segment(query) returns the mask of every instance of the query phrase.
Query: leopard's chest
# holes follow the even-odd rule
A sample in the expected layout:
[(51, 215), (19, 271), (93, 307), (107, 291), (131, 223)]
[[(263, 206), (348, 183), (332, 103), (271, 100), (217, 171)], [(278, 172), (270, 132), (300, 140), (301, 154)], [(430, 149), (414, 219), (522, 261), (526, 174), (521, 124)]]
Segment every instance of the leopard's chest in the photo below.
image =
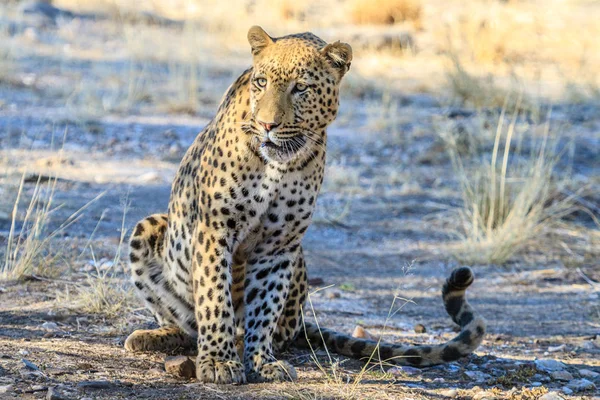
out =
[(247, 202), (249, 213), (237, 219), (247, 218), (247, 222), (236, 238), (234, 249), (234, 259), (239, 263), (249, 259), (254, 254), (268, 254), (291, 245), (300, 241), (311, 221), (320, 184), (317, 180), (313, 180), (309, 171), (296, 171), (281, 175), (266, 176), (266, 180), (261, 183), (252, 197), (253, 201)]

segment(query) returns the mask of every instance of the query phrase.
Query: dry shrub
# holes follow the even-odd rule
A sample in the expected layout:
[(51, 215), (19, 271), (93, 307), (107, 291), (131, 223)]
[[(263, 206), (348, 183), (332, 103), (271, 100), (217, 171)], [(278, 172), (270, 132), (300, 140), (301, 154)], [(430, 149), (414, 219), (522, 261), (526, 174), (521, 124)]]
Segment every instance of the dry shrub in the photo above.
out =
[(42, 175), (37, 176), (33, 192), (25, 210), (21, 208), (25, 190), (26, 176), (24, 173), (19, 186), (11, 215), (11, 224), (6, 247), (3, 251), (4, 259), (0, 261), (0, 280), (17, 280), (29, 275), (41, 273), (47, 275), (57, 273), (53, 267), (62, 256), (63, 247), (56, 244), (54, 239), (58, 239), (63, 232), (82, 217), (85, 210), (94, 202), (101, 197), (103, 193), (87, 203), (67, 218), (56, 229), (50, 229), (49, 223), (53, 215), (61, 206), (54, 204), (54, 197), (58, 178), (52, 177), (46, 180)]
[(355, 24), (366, 25), (387, 25), (405, 22), (411, 22), (419, 30), (422, 26), (422, 7), (419, 0), (353, 0), (350, 4), (350, 9), (351, 19)]
[(17, 229), (20, 212), (21, 200), (24, 188), (25, 178), (24, 174), (20, 184), (11, 217), (12, 221), (6, 248), (4, 261), (0, 268), (0, 280), (8, 280), (19, 279), (26, 275), (35, 273), (41, 264), (46, 264), (48, 257), (53, 258), (48, 251), (51, 239), (59, 233), (58, 231), (48, 233), (48, 224), (49, 218), (54, 209), (53, 200), (56, 183), (56, 179), (51, 179), (45, 184), (38, 180), (33, 193), (22, 218), (21, 227)]
[[(514, 112), (512, 122), (507, 130), (503, 129), (504, 110), (500, 117), (491, 160), (466, 171), (458, 154), (451, 153), (455, 170), (461, 183), (464, 208), (461, 213), (460, 223), (462, 228), (459, 234), (462, 240), (452, 248), (453, 253), (460, 261), (470, 264), (492, 263), (502, 264), (531, 244), (565, 224), (564, 217), (582, 208), (577, 203), (577, 194), (557, 199), (555, 195), (566, 182), (556, 175), (556, 167), (560, 154), (556, 146), (557, 140), (549, 141), (547, 125), (542, 140), (532, 145), (532, 149), (528, 155), (520, 155), (518, 150), (514, 150), (512, 144), (518, 112)], [(548, 246), (556, 245), (557, 241), (553, 240)]]
[(100, 314), (111, 316), (115, 316), (130, 304), (132, 305), (133, 295), (130, 289), (129, 282), (122, 279), (120, 272), (125, 269), (122, 257), (123, 249), (123, 245), (127, 232), (125, 225), (126, 217), (130, 206), (128, 200), (126, 199), (123, 206), (123, 215), (121, 225), (119, 242), (113, 260), (102, 263), (97, 260), (94, 253), (93, 248), (90, 248), (94, 269), (91, 273), (88, 273), (84, 283), (77, 284), (78, 294), (76, 301), (78, 307), (89, 313)]

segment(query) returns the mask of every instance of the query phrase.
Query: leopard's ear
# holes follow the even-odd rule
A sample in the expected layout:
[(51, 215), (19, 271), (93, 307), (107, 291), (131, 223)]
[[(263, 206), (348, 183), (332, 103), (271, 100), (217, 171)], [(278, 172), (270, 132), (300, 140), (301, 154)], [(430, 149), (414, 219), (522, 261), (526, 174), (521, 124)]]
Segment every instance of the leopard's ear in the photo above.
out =
[(259, 26), (252, 26), (248, 32), (248, 40), (252, 50), (252, 54), (255, 56), (259, 54), (262, 50), (273, 43), (274, 43), (273, 39)]
[(352, 49), (349, 44), (336, 41), (336, 42), (328, 44), (321, 49), (321, 53), (329, 63), (332, 66), (338, 71), (340, 79), (349, 69), (351, 64), (352, 58)]

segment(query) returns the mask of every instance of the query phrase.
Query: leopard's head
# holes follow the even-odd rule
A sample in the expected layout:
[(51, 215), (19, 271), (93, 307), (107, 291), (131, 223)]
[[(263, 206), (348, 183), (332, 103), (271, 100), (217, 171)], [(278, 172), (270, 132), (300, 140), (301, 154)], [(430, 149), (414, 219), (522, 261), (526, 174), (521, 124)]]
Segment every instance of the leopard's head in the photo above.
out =
[(304, 33), (276, 38), (272, 38), (261, 27), (255, 26), (248, 31), (248, 39), (252, 49), (253, 59), (253, 66), (250, 78), (250, 95), (251, 115), (245, 125), (247, 130), (253, 134), (258, 150), (267, 161), (286, 163), (302, 157), (308, 157), (320, 148), (324, 151), (325, 141), (325, 128), (336, 118), (339, 102), (339, 89), (342, 78), (349, 69), (352, 59), (352, 48), (347, 44), (338, 42), (327, 44), (312, 33)]

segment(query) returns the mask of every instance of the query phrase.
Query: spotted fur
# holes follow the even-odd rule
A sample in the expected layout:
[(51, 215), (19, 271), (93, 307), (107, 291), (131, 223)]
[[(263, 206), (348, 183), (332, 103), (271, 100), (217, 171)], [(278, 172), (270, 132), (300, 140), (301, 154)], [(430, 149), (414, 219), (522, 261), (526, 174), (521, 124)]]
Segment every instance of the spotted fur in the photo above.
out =
[[(351, 357), (372, 359), (400, 365), (424, 367), (457, 360), (470, 354), (478, 347), (483, 339), (485, 331), (485, 322), (466, 300), (465, 293), (473, 281), (473, 274), (470, 268), (463, 267), (454, 270), (444, 284), (442, 291), (443, 300), (446, 310), (454, 322), (460, 326), (461, 330), (457, 336), (446, 343), (437, 345), (422, 345), (410, 346), (399, 344), (391, 344), (370, 340), (358, 339), (326, 329), (320, 329), (315, 325), (307, 325), (304, 342), (310, 341), (312, 346), (325, 344), (329, 350)], [(301, 335), (298, 339), (302, 340)]]
[[(137, 224), (130, 239), (130, 262), (133, 282), (138, 293), (162, 327), (156, 330), (136, 331), (127, 338), (125, 346), (129, 351), (172, 350), (197, 347), (196, 374), (201, 382), (232, 383), (251, 381), (295, 379), (296, 373), (289, 363), (277, 360), (273, 354), (299, 337), (319, 343), (320, 337), (311, 325), (302, 333), (301, 311), (307, 295), (308, 285), (301, 240), (310, 223), (323, 177), (325, 161), (326, 128), (337, 116), (339, 85), (353, 58), (350, 45), (338, 42), (327, 44), (310, 32), (273, 39), (259, 27), (252, 27), (248, 34), (253, 56), (253, 66), (242, 74), (227, 91), (214, 118), (198, 136), (185, 155), (173, 183), (168, 213), (149, 216)], [(456, 284), (446, 294), (450, 314), (464, 325), (461, 342), (447, 345), (462, 355), (477, 343), (473, 321), (479, 321), (464, 300), (458, 305)], [(326, 344), (333, 340), (339, 353), (364, 356), (371, 344), (327, 331)], [(419, 349), (423, 360), (429, 356)], [(475, 316), (468, 322), (467, 314)]]

